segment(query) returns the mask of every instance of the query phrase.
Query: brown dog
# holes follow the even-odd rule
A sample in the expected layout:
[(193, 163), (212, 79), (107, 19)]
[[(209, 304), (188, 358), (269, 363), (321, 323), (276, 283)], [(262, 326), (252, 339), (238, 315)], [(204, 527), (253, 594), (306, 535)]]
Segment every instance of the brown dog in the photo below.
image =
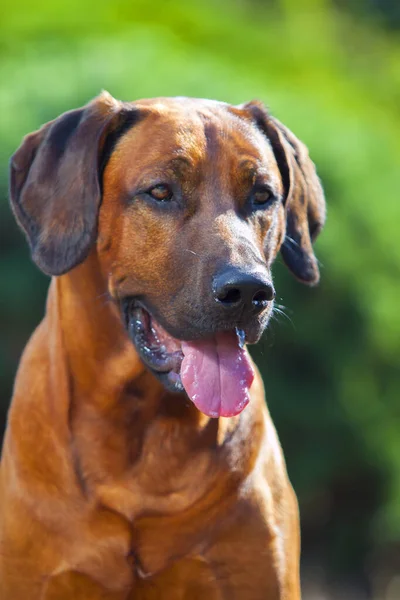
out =
[(257, 102), (235, 107), (219, 102), (182, 98), (120, 103), (105, 93), (85, 107), (65, 114), (26, 137), (11, 161), (11, 203), (17, 219), (27, 236), (35, 263), (52, 278), (46, 315), (27, 346), (20, 365), (5, 438), (0, 475), (0, 600), (145, 600), (165, 599), (294, 600), (300, 598), (298, 510), (277, 437), (265, 405), (262, 383), (243, 344), (258, 342), (272, 311), (274, 295), (270, 267), (280, 248), (287, 265), (298, 279), (313, 285), (319, 278), (311, 243), (323, 225), (325, 206), (322, 189), (304, 145)]

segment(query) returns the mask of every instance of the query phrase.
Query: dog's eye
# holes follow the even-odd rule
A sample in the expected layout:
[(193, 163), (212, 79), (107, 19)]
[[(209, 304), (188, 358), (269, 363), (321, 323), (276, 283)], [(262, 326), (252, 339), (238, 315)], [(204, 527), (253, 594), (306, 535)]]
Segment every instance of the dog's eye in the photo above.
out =
[(264, 188), (259, 188), (254, 191), (252, 197), (253, 204), (257, 206), (270, 204), (275, 200), (275, 196), (269, 188), (263, 187)]
[(158, 184), (148, 190), (148, 194), (154, 199), (160, 202), (167, 202), (172, 199), (173, 193), (171, 189), (167, 185), (163, 184)]

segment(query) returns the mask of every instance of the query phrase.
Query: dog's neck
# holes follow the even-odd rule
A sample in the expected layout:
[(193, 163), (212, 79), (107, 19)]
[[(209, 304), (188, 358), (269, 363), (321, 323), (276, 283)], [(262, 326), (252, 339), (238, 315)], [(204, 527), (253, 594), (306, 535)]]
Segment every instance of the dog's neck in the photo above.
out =
[[(59, 396), (62, 391), (65, 397), (62, 419), (67, 419), (77, 464), (84, 476), (86, 484), (95, 486), (119, 477), (123, 479), (143, 453), (143, 439), (157, 434), (159, 442), (164, 434), (166, 444), (169, 434), (163, 423), (174, 423), (182, 433), (171, 452), (186, 454), (195, 439), (201, 440), (209, 424), (209, 418), (199, 413), (192, 403), (179, 394), (167, 393), (159, 381), (144, 367), (124, 329), (118, 309), (109, 298), (107, 287), (98, 265), (96, 255), (92, 254), (84, 263), (66, 275), (53, 280), (50, 287), (47, 316), (47, 331), (56, 337), (52, 341), (53, 362), (59, 365), (51, 383)], [(218, 429), (218, 423), (211, 419), (214, 439)]]
[(123, 327), (118, 309), (110, 297), (106, 281), (101, 271), (96, 254), (93, 252), (83, 263), (66, 275), (55, 279), (52, 283), (55, 289), (50, 291), (50, 298), (53, 293), (57, 296), (55, 315), (62, 333), (62, 341), (68, 363), (68, 367), (74, 383), (74, 394), (86, 398), (92, 403), (104, 408), (117, 400), (126, 385), (145, 375), (145, 369), (138, 356)]

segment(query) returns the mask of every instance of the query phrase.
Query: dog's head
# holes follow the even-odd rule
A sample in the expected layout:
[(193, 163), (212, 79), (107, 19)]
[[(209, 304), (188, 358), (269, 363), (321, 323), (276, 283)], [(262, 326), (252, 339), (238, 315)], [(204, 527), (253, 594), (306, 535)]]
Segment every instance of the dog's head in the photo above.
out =
[(65, 114), (26, 137), (12, 159), (10, 192), (13, 211), (28, 240), (35, 263), (49, 275), (63, 275), (85, 260), (94, 245), (111, 294), (121, 310), (122, 318), (142, 360), (172, 390), (185, 390), (200, 409), (213, 416), (237, 414), (246, 405), (252, 373), (243, 344), (258, 342), (271, 314), (275, 294), (270, 269), (279, 249), (287, 266), (298, 279), (313, 286), (320, 278), (312, 243), (324, 224), (325, 204), (322, 189), (305, 146), (256, 101), (236, 107), (220, 102), (184, 98), (144, 100), (130, 104), (120, 103), (105, 92), (85, 107)]

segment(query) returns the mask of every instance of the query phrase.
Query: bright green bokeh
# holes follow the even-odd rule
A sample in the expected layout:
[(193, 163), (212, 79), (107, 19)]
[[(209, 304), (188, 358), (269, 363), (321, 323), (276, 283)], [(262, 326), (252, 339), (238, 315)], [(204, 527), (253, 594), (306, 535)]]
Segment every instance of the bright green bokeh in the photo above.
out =
[(67, 3), (25, 0), (3, 7), (0, 23), (0, 282), (0, 346), (1, 404), (5, 412), (18, 359), (27, 337), (43, 312), (46, 281), (29, 262), (27, 247), (15, 228), (7, 202), (7, 162), (22, 136), (66, 110), (85, 103), (103, 88), (122, 100), (161, 95), (187, 95), (213, 98), (237, 103), (258, 97), (307, 144), (325, 187), (328, 203), (328, 222), (315, 247), (323, 269), (321, 286), (310, 290), (293, 281), (281, 265), (276, 266), (278, 293), (292, 320), (279, 319), (254, 353), (264, 375), (268, 402), (282, 440), (290, 475), (300, 499), (307, 552), (315, 554), (314, 537), (325, 541), (323, 566), (342, 572), (361, 572), (371, 551), (378, 555), (400, 539), (400, 248), (399, 237), (400, 213), (400, 44), (394, 32), (386, 33), (370, 19), (353, 18), (325, 0), (296, 0), (198, 3), (193, 0), (113, 1), (71, 0)]

